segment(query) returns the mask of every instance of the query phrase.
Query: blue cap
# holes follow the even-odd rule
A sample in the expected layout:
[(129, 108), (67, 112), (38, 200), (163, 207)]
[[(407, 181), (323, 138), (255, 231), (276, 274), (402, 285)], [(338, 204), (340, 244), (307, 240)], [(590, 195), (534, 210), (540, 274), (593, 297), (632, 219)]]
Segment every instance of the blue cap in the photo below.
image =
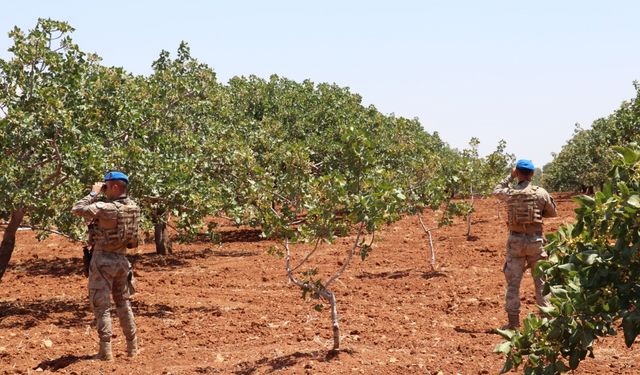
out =
[(118, 180), (126, 182), (128, 185), (129, 181), (129, 180), (127, 175), (121, 172), (117, 171), (112, 171), (105, 174), (104, 179), (105, 182), (108, 181)]
[(521, 159), (517, 161), (516, 165), (516, 169), (520, 169), (534, 171), (534, 166), (531, 160), (523, 159)]

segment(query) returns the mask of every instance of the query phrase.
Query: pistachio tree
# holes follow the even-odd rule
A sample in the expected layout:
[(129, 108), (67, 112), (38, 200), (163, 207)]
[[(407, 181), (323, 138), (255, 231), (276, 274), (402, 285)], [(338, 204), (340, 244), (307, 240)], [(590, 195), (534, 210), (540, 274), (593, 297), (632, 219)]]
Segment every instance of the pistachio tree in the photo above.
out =
[(218, 209), (218, 182), (210, 178), (219, 143), (225, 141), (220, 136), (217, 116), (218, 110), (220, 86), (212, 69), (192, 58), (187, 44), (183, 42), (179, 47), (176, 58), (172, 60), (167, 51), (162, 51), (158, 59), (153, 62), (154, 73), (148, 77), (136, 77), (134, 90), (129, 90), (128, 105), (119, 113), (128, 115), (120, 118), (122, 135), (113, 145), (113, 151), (108, 158), (112, 166), (128, 171), (132, 175), (131, 193), (142, 207), (143, 213), (152, 223), (157, 254), (172, 253), (171, 239), (168, 234), (168, 225), (175, 221), (175, 229), (187, 238), (191, 238), (203, 229), (203, 219)]
[(467, 222), (467, 236), (471, 236), (472, 216), (475, 209), (475, 198), (489, 196), (496, 185), (508, 172), (514, 160), (514, 155), (505, 152), (506, 142), (501, 140), (494, 151), (485, 157), (480, 157), (478, 148), (481, 141), (474, 136), (469, 143), (469, 147), (460, 151), (458, 155), (453, 155), (449, 160), (447, 184), (452, 196), (469, 200), (460, 202), (452, 208), (457, 214), (464, 215)]
[(9, 60), (0, 60), (0, 149), (2, 153), (0, 166), (0, 216), (10, 221), (4, 231), (0, 252), (0, 278), (4, 274), (14, 249), (16, 229), (25, 222), (46, 234), (48, 229), (56, 228), (74, 238), (79, 238), (80, 231), (70, 213), (73, 201), (85, 191), (85, 178), (93, 173), (85, 167), (87, 160), (101, 160), (103, 156), (101, 147), (93, 147), (97, 124), (86, 120), (86, 111), (91, 100), (92, 92), (86, 89), (86, 84), (99, 74), (96, 57), (82, 52), (69, 36), (73, 29), (67, 23), (45, 19), (39, 19), (35, 28), (26, 32), (16, 27), (8, 34), (13, 41), (9, 51), (12, 55)]
[[(424, 197), (428, 180), (438, 175), (434, 155), (437, 147), (446, 148), (438, 138), (427, 135), (417, 121), (382, 115), (373, 107), (363, 107), (360, 97), (339, 86), (306, 81), (299, 83), (272, 75), (268, 81), (253, 77), (236, 77), (229, 82), (229, 95), (233, 100), (236, 132), (246, 139), (251, 150), (241, 149), (244, 161), (231, 176), (241, 177), (238, 183), (246, 193), (242, 200), (249, 203), (265, 237), (280, 239), (281, 245), (270, 250), (284, 257), (288, 280), (301, 289), (303, 297), (317, 299), (316, 309), (322, 310), (325, 303), (329, 305), (333, 335), (333, 350), (340, 350), (340, 327), (335, 283), (357, 257), (365, 260), (372, 250), (376, 232), (386, 223), (393, 222), (409, 211), (407, 195), (412, 190), (413, 203)], [(338, 266), (323, 263), (319, 254), (332, 247), (336, 238), (352, 235), (353, 241), (345, 251)]]
[(615, 156), (611, 149), (612, 146), (626, 146), (631, 143), (640, 141), (640, 86), (639, 82), (633, 82), (636, 93), (635, 97), (625, 101), (610, 115), (596, 120), (592, 123), (590, 128), (582, 128), (577, 124), (572, 138), (562, 147), (560, 152), (554, 155), (554, 159), (544, 167), (544, 185), (548, 190), (557, 191), (579, 191), (585, 193), (601, 190), (606, 178), (607, 171), (612, 167)]

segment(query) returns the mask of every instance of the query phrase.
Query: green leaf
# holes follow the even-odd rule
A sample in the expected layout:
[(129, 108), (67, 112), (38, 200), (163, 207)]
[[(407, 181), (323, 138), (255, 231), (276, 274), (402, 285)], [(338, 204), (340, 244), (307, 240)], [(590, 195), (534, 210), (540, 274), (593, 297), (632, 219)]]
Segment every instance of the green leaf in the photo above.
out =
[(626, 183), (622, 181), (621, 181), (617, 183), (617, 185), (618, 189), (623, 197), (625, 197), (629, 195), (630, 193), (630, 191)]
[(585, 195), (579, 195), (581, 196), (576, 196), (572, 198), (575, 201), (580, 204), (585, 206), (592, 207), (595, 205), (595, 199), (592, 197)]
[(627, 201), (628, 204), (636, 208), (640, 208), (640, 196), (638, 195), (632, 195)]
[(494, 352), (501, 353), (505, 353), (505, 354), (510, 352), (512, 345), (513, 344), (509, 341), (506, 341), (499, 344), (495, 347)]
[(583, 262), (588, 265), (592, 265), (597, 262), (601, 260), (599, 254), (589, 254), (584, 258)]
[(513, 367), (513, 362), (510, 356), (506, 360), (504, 365), (500, 372), (500, 374), (503, 374), (509, 372)]
[(563, 264), (559, 264), (557, 268), (567, 271), (571, 271), (575, 270), (576, 267), (575, 266), (573, 263), (565, 263)]
[(515, 331), (511, 330), (496, 329), (496, 331), (499, 335), (508, 340), (510, 340), (514, 337), (515, 333)]
[(550, 315), (556, 313), (557, 311), (556, 307), (552, 305), (547, 305), (549, 306), (539, 306), (539, 308), (542, 313)]
[(561, 287), (557, 286), (551, 286), (550, 289), (552, 294), (557, 297), (562, 299), (566, 299), (568, 296), (568, 294), (566, 290)]
[(638, 159), (638, 153), (633, 150), (633, 149), (626, 147), (621, 147), (615, 146), (612, 148), (622, 156), (625, 163), (626, 164), (631, 164), (635, 163)]

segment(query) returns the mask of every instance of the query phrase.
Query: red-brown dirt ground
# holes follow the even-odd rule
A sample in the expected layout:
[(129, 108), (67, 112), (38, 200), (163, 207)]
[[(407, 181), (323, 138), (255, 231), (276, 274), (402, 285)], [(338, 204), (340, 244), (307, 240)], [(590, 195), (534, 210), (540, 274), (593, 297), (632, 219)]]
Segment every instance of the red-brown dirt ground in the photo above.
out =
[[(313, 308), (317, 301), (303, 301), (299, 289), (287, 281), (282, 258), (266, 254), (273, 242), (260, 240), (256, 231), (223, 227), (223, 245), (207, 243), (176, 244), (173, 256), (156, 257), (152, 243), (138, 248), (132, 258), (137, 276), (139, 292), (132, 298), (142, 352), (132, 359), (125, 357), (123, 337), (116, 317), (114, 321), (114, 361), (108, 363), (87, 360), (97, 350), (97, 334), (90, 325), (92, 318), (87, 302), (86, 278), (81, 274), (81, 247), (55, 235), (39, 243), (31, 231), (20, 231), (12, 262), (0, 285), (0, 374), (56, 373), (65, 374), (383, 374), (497, 374), (505, 361), (492, 351), (502, 338), (488, 331), (503, 324), (506, 318), (503, 305), (505, 283), (502, 271), (506, 226), (497, 213), (497, 201), (492, 198), (477, 201), (471, 238), (467, 238), (465, 221), (434, 231), (438, 272), (430, 272), (428, 243), (416, 217), (408, 217), (383, 229), (377, 237), (372, 254), (363, 263), (358, 257), (334, 286), (339, 306), (343, 352), (330, 357), (331, 333), (328, 308), (318, 313)], [(638, 349), (626, 349), (621, 334), (595, 343), (595, 359), (586, 359), (575, 374), (640, 374)], [(322, 247), (322, 255), (315, 258), (322, 274), (338, 269), (355, 237), (347, 237)], [(573, 205), (568, 196), (556, 196), (561, 216), (547, 220), (547, 231), (573, 221)], [(522, 286), (523, 310), (535, 313), (532, 281), (528, 272)], [(427, 217), (427, 224), (433, 224), (433, 217)]]

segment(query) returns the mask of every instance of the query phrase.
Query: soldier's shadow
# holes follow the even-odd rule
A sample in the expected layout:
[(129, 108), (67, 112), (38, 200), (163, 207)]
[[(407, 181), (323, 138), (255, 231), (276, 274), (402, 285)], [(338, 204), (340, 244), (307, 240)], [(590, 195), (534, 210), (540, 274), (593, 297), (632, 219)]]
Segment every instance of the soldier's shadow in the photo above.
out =
[(87, 360), (91, 360), (92, 356), (90, 355), (79, 356), (71, 355), (65, 355), (58, 358), (44, 361), (37, 365), (33, 370), (37, 370), (40, 369), (44, 371), (50, 371), (54, 372), (58, 370), (62, 369), (70, 365), (79, 361)]

